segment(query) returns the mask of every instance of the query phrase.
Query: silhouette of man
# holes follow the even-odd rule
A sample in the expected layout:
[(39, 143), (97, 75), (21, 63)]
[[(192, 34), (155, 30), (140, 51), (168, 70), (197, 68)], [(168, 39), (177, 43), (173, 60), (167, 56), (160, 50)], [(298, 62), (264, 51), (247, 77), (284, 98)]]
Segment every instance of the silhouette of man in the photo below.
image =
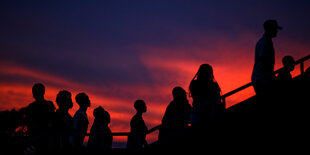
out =
[(35, 83), (37, 84), (33, 85), (32, 90), (33, 97), (35, 101), (29, 104), (25, 109), (25, 117), (27, 129), (28, 134), (33, 137), (36, 141), (34, 145), (34, 146), (38, 148), (38, 151), (45, 151), (49, 146), (49, 137), (47, 135), (51, 130), (52, 121), (54, 116), (55, 107), (53, 103), (51, 101), (47, 101), (44, 99), (45, 89), (44, 85), (40, 83)]
[(136, 113), (132, 118), (130, 122), (130, 125), (131, 129), (130, 134), (128, 137), (127, 148), (134, 150), (137, 150), (147, 146), (147, 142), (145, 138), (146, 137), (146, 133), (148, 130), (148, 129), (141, 115), (147, 111), (147, 108), (145, 102), (142, 100), (137, 100), (134, 104), (134, 106), (137, 112)]
[(89, 123), (88, 118), (86, 112), (88, 107), (90, 107), (90, 103), (91, 104), (88, 96), (84, 93), (80, 93), (75, 96), (76, 101), (80, 107), (76, 112), (74, 115), (73, 120), (73, 125), (74, 131), (82, 135), (74, 136), (73, 145), (75, 147), (81, 147), (83, 143), (85, 136), (85, 135), (87, 132), (88, 125)]
[[(56, 110), (55, 115), (55, 119), (53, 125), (54, 131), (57, 133), (72, 133), (73, 131), (73, 119), (71, 115), (67, 112), (73, 107), (73, 104), (70, 91), (63, 90), (58, 93), (56, 98), (56, 102), (59, 108)], [(63, 150), (64, 149), (68, 149), (71, 147), (70, 140), (70, 136), (64, 135), (60, 135), (62, 136), (55, 136), (54, 139), (54, 145), (55, 149)]]
[(273, 38), (277, 37), (278, 30), (279, 30), (283, 29), (278, 24), (276, 20), (266, 20), (263, 25), (265, 32), (261, 39), (257, 42), (255, 50), (255, 62), (252, 74), (252, 81), (255, 81), (254, 86), (255, 91), (257, 95), (265, 94), (271, 91), (270, 86), (273, 82), (275, 78), (274, 73), (273, 75), (274, 70), (275, 60), (275, 52), (272, 39)]

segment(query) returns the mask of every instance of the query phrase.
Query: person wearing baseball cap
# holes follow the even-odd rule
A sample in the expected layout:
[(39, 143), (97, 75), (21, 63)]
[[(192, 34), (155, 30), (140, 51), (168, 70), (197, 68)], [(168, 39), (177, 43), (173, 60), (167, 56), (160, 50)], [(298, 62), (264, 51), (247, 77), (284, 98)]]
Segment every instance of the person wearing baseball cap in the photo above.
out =
[(255, 92), (256, 92), (257, 96), (264, 96), (271, 93), (272, 89), (272, 84), (275, 78), (275, 75), (273, 74), (274, 70), (275, 60), (275, 52), (272, 39), (273, 38), (277, 37), (278, 30), (282, 30), (282, 27), (278, 25), (277, 21), (272, 19), (270, 20), (266, 20), (263, 25), (264, 29), (264, 34), (261, 39), (257, 42), (255, 49), (255, 62), (251, 78), (252, 80)]

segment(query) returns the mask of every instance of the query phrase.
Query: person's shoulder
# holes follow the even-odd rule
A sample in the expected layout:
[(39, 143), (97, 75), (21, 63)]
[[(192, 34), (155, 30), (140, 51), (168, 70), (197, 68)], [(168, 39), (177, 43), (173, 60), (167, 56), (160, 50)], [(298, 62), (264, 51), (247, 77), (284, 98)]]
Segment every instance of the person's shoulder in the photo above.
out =
[(32, 109), (36, 107), (37, 102), (35, 101), (34, 101), (30, 103), (29, 102), (28, 106), (25, 107), (24, 110), (26, 114), (29, 114), (32, 110)]
[(212, 82), (211, 85), (212, 89), (213, 89), (219, 92), (221, 91), (219, 84), (216, 82)]
[(218, 87), (219, 89), (219, 84), (217, 82), (213, 82), (213, 80), (210, 85), (213, 87)]
[(192, 80), (190, 84), (190, 89), (194, 89), (200, 86), (201, 84), (202, 83), (198, 80)]
[(33, 108), (31, 107), (36, 106), (37, 102), (38, 101), (34, 101), (30, 103), (29, 103), (27, 107), (25, 108)]
[(174, 99), (173, 101), (171, 101), (167, 107), (167, 109), (173, 108), (173, 107), (177, 105), (177, 103)]
[(258, 40), (257, 45), (261, 45), (272, 44), (272, 39), (264, 35)]
[(73, 117), (73, 118), (77, 118), (80, 117), (81, 113), (81, 110), (80, 109), (76, 111)]
[(45, 103), (50, 107), (48, 108), (53, 108), (55, 110), (56, 109), (53, 102), (51, 101), (47, 101), (46, 99)]

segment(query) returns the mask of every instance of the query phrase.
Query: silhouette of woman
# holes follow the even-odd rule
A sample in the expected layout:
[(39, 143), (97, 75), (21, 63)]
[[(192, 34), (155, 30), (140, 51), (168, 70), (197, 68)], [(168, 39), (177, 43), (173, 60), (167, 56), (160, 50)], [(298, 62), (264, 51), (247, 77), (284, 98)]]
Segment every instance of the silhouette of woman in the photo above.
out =
[(189, 87), (190, 92), (189, 94), (193, 99), (193, 108), (204, 105), (205, 106), (201, 109), (192, 114), (192, 124), (195, 125), (203, 125), (218, 114), (225, 109), (225, 107), (221, 102), (220, 98), (221, 90), (218, 84), (215, 80), (212, 67), (208, 64), (202, 64), (199, 68), (198, 72), (196, 74), (192, 80)]
[[(173, 98), (173, 99), (168, 106), (166, 110), (163, 118), (162, 121), (163, 124), (170, 120), (171, 120), (183, 114), (191, 109), (191, 106), (188, 101), (186, 92), (183, 88), (179, 87), (175, 87), (172, 92)], [(159, 130), (159, 140), (161, 140), (168, 137), (178, 133), (178, 132), (183, 130), (187, 127), (190, 122), (190, 120), (189, 115), (185, 117), (181, 118), (170, 123), (163, 127)]]
[(94, 122), (91, 128), (88, 143), (88, 148), (91, 149), (93, 150), (91, 151), (100, 152), (109, 151), (112, 147), (112, 143), (113, 139), (111, 131), (108, 125), (110, 122), (110, 116), (108, 112), (104, 110), (105, 109), (100, 106), (93, 110), (93, 116), (95, 117)]
[(137, 100), (134, 104), (134, 106), (137, 112), (136, 113), (132, 118), (130, 122), (131, 131), (129, 137), (128, 135), (127, 148), (133, 150), (138, 150), (148, 145), (146, 139), (146, 133), (148, 130), (148, 129), (142, 117), (142, 114), (147, 111), (147, 108), (145, 102), (142, 100)]
[[(55, 115), (55, 119), (53, 124), (53, 128), (56, 133), (72, 133), (73, 131), (73, 119), (71, 115), (67, 112), (73, 107), (73, 104), (70, 91), (63, 90), (58, 93), (56, 98), (56, 102), (59, 108), (56, 110)], [(62, 136), (55, 136), (54, 139), (54, 148), (57, 150), (69, 149), (71, 147), (70, 140), (70, 136), (64, 135)]]

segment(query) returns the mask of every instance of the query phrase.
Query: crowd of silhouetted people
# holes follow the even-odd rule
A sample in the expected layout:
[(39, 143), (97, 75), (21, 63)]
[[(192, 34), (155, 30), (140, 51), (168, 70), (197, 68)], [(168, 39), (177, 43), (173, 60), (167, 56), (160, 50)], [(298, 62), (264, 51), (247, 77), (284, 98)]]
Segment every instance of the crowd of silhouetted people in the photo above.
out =
[[(66, 90), (60, 90), (56, 97), (56, 103), (59, 109), (56, 109), (52, 101), (48, 101), (44, 98), (45, 90), (45, 86), (41, 83), (37, 83), (33, 85), (32, 90), (34, 101), (27, 106), (19, 111), (21, 122), (16, 127), (21, 124), (24, 128), (23, 134), (28, 138), (27, 146), (24, 146), (26, 154), (41, 153), (48, 151), (59, 152), (65, 152), (73, 149), (78, 150), (85, 147), (83, 143), (88, 130), (89, 121), (87, 115), (87, 109), (91, 106), (91, 102), (87, 94), (83, 92), (79, 93), (75, 96), (75, 100), (79, 107), (72, 118), (68, 111), (73, 107), (72, 94)], [(171, 122), (172, 123), (166, 123), (191, 110), (192, 107), (188, 100), (186, 91), (180, 87), (175, 87), (172, 91), (173, 99), (166, 109), (162, 122), (168, 124), (160, 128), (159, 137), (160, 141), (172, 135), (189, 127), (189, 124), (196, 126), (206, 123), (222, 111), (224, 111), (225, 107), (220, 100), (220, 88), (214, 78), (212, 67), (208, 64), (202, 64), (191, 82), (189, 89), (190, 95), (194, 100), (193, 105), (194, 108), (210, 102), (207, 106), (196, 112)], [(109, 113), (102, 107), (100, 106), (94, 109), (93, 114), (95, 119), (90, 130), (88, 142), (85, 148), (98, 152), (109, 151), (112, 147), (113, 136), (109, 126), (111, 119)], [(130, 134), (128, 135), (127, 148), (133, 150), (138, 150), (147, 146), (146, 135), (148, 129), (142, 116), (147, 110), (146, 103), (142, 100), (137, 100), (134, 104), (134, 108), (136, 109), (136, 113), (132, 118), (130, 122)]]
[[(24, 154), (28, 154), (54, 152), (58, 152), (62, 153), (66, 152), (79, 151), (86, 149), (96, 152), (107, 152), (111, 150), (113, 139), (112, 132), (109, 127), (111, 119), (109, 112), (100, 106), (96, 107), (93, 112), (94, 120), (89, 133), (87, 133), (89, 123), (87, 113), (87, 109), (92, 105), (88, 95), (83, 92), (79, 93), (75, 96), (75, 100), (79, 107), (73, 117), (67, 112), (73, 107), (72, 94), (66, 90), (60, 90), (56, 97), (57, 110), (52, 101), (46, 101), (44, 97), (45, 91), (44, 85), (40, 83), (33, 84), (32, 91), (34, 101), (26, 107), (19, 110), (5, 111), (0, 113), (0, 120), (3, 125), (0, 129), (2, 141), (1, 146), (9, 146), (2, 150), (11, 149), (10, 146), (20, 146)], [(212, 66), (208, 64), (202, 64), (193, 78), (190, 83), (188, 92), (183, 88), (178, 86), (172, 89), (172, 95), (173, 99), (167, 107), (162, 120), (162, 125), (159, 129), (158, 139), (163, 141), (174, 137), (190, 128), (204, 128), (215, 121), (223, 118), (225, 111), (225, 104), (221, 99), (221, 89), (215, 78)], [(286, 113), (291, 108), (289, 104), (294, 102), (296, 99), (293, 93), (296, 86), (290, 72), (294, 70), (295, 62), (294, 58), (290, 56), (285, 56), (282, 61), (284, 67), (279, 72), (277, 76), (274, 73), (274, 64), (275, 62), (273, 44), (271, 38), (277, 37), (277, 30), (282, 29), (275, 20), (267, 20), (264, 24), (265, 33), (261, 39), (257, 43), (255, 51), (255, 62), (252, 77), (253, 84), (257, 97), (257, 102), (262, 105), (269, 104), (268, 108), (275, 112), (272, 107), (281, 107), (273, 104), (276, 103), (281, 103), (282, 113)], [(130, 134), (128, 135), (127, 148), (131, 150), (138, 150), (148, 146), (146, 136), (149, 130), (144, 121), (142, 114), (147, 111), (146, 103), (142, 100), (136, 100), (134, 106), (136, 113), (132, 118), (130, 122)], [(305, 77), (308, 81), (304, 81), (309, 87), (309, 76), (310, 69), (308, 68), (305, 73)], [(84, 143), (85, 135), (89, 134), (88, 144), (85, 147)], [(189, 103), (188, 97), (192, 97), (192, 104)], [(306, 92), (299, 96), (307, 96)], [(305, 100), (299, 99), (300, 103)]]
[[(44, 96), (45, 92), (44, 84), (38, 83), (32, 86), (33, 97), (35, 101), (31, 103), (26, 107), (16, 111), (15, 110), (2, 112), (1, 115), (11, 115), (15, 117), (15, 120), (10, 120), (10, 124), (6, 130), (2, 127), (2, 132), (11, 136), (18, 126), (24, 125), (24, 136), (28, 136), (27, 145), (24, 151), (29, 154), (33, 153), (49, 151), (56, 151), (65, 152), (74, 149), (87, 148), (96, 152), (102, 152), (109, 151), (112, 147), (113, 136), (109, 126), (111, 119), (109, 114), (101, 105), (93, 110), (94, 121), (90, 130), (88, 142), (86, 146), (83, 145), (84, 139), (87, 134), (89, 122), (86, 111), (91, 106), (91, 102), (87, 94), (82, 92), (75, 96), (75, 100), (79, 107), (73, 117), (67, 112), (73, 107), (72, 97), (70, 92), (66, 90), (59, 91), (56, 97), (57, 110), (52, 102), (45, 100)], [(163, 125), (160, 129), (158, 139), (163, 140), (170, 138), (191, 127), (202, 127), (206, 125), (211, 121), (222, 116), (225, 110), (225, 104), (220, 100), (221, 90), (214, 77), (213, 70), (209, 64), (202, 64), (193, 78), (190, 83), (189, 90), (189, 94), (181, 87), (177, 86), (172, 91), (173, 99), (167, 107), (162, 120)], [(130, 122), (130, 133), (128, 137), (127, 146), (128, 149), (137, 150), (147, 146), (146, 135), (148, 129), (141, 115), (147, 111), (146, 103), (142, 100), (138, 100), (133, 104), (136, 111)], [(290, 56), (283, 57), (283, 69), (279, 72), (274, 85), (277, 85), (280, 94), (289, 96), (293, 85), (291, 72), (294, 68), (295, 60)], [(200, 109), (194, 111), (190, 114), (182, 116), (184, 114), (192, 110), (194, 108)], [(289, 98), (282, 98), (283, 107)], [(188, 100), (189, 95), (193, 100), (192, 107)], [(306, 72), (309, 74), (309, 67)], [(6, 119), (13, 118), (9, 116)]]

